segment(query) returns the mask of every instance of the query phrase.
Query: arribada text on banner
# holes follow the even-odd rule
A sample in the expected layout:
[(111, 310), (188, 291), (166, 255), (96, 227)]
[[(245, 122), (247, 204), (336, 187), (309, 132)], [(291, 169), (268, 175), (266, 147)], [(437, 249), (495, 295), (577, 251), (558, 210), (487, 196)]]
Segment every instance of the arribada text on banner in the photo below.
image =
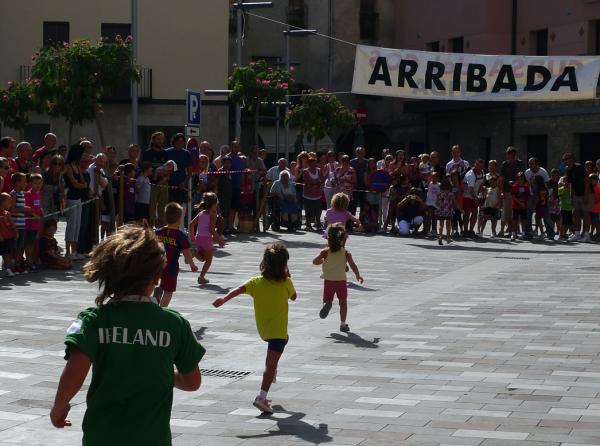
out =
[(600, 56), (532, 56), (510, 55), (485, 55), (429, 52), (409, 50), (391, 49), (357, 45), (352, 92), (356, 94), (365, 94), (420, 99), (488, 101), (560, 101), (592, 99), (596, 97), (596, 88), (600, 71)]

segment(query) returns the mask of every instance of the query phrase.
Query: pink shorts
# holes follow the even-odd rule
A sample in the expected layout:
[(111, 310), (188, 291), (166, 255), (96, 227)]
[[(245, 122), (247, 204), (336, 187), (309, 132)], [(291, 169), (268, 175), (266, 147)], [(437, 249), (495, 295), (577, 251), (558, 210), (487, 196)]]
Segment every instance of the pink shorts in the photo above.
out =
[(213, 246), (213, 242), (212, 237), (208, 237), (202, 236), (204, 237), (196, 237), (195, 241), (196, 247), (199, 251), (208, 252), (212, 252), (214, 248)]
[(346, 301), (348, 294), (347, 283), (345, 280), (341, 281), (324, 280), (323, 302), (332, 302), (335, 294), (339, 301)]

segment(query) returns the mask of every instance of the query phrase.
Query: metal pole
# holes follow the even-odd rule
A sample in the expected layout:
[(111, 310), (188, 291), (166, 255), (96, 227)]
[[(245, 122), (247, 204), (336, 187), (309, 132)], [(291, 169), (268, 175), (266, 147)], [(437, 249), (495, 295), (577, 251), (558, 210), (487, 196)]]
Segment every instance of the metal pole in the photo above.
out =
[[(138, 143), (138, 124), (139, 120), (138, 97), (138, 83), (133, 80), (131, 87), (131, 143)], [(133, 39), (132, 44), (132, 58), (134, 63), (136, 63), (138, 58), (138, 40), (139, 36), (138, 27), (138, 0), (131, 0), (131, 31)]]
[[(288, 113), (289, 109), (289, 95), (286, 94), (285, 101), (285, 112), (284, 116), (285, 122), (285, 157), (289, 162), (289, 124), (287, 120)], [(290, 32), (291, 28), (289, 25), (287, 28), (287, 33), (285, 34), (285, 38), (286, 52), (285, 50), (286, 58), (286, 65), (288, 72), (290, 69)]]
[[(237, 19), (237, 28), (236, 26), (237, 36), (236, 61), (238, 66), (242, 66), (242, 9), (241, 5), (243, 2), (243, 0), (238, 0), (239, 5), (236, 11)], [(240, 104), (236, 104), (235, 115), (235, 139), (240, 141), (241, 135), (241, 108)]]
[(275, 144), (276, 160), (278, 160), (280, 151), (279, 152), (280, 146), (280, 109), (279, 105), (277, 105), (276, 110), (276, 127)]

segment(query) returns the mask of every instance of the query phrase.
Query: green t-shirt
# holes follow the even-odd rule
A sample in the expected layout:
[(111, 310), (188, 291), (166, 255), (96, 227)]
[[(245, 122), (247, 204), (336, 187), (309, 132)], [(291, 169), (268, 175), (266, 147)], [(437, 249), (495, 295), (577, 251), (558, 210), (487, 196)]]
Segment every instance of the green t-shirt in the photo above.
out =
[(191, 372), (203, 357), (205, 350), (196, 340), (188, 321), (175, 311), (159, 307), (156, 303), (127, 301), (112, 303), (83, 311), (68, 330), (65, 342), (67, 346), (65, 359), (69, 359), (69, 347), (75, 347), (88, 356), (92, 362), (92, 379), (87, 395), (87, 408), (83, 422), (83, 446), (149, 445), (171, 445), (170, 419), (173, 396), (174, 364), (182, 375)]
[(560, 209), (566, 211), (572, 211), (573, 209), (571, 195), (570, 191), (566, 186), (562, 186), (558, 188), (558, 193)]
[(289, 277), (284, 281), (278, 282), (266, 279), (262, 275), (251, 278), (244, 284), (246, 293), (253, 297), (257, 329), (262, 340), (277, 339), (287, 339), (288, 335), (287, 331), (288, 325), (288, 300), (295, 292), (293, 284)]

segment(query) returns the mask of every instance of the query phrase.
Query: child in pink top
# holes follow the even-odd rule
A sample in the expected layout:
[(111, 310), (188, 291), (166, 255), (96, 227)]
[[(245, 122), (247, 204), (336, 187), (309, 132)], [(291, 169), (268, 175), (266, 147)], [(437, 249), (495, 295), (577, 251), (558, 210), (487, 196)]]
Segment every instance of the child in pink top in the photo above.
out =
[(41, 229), (40, 218), (43, 214), (41, 200), (41, 190), (43, 186), (43, 180), (41, 174), (32, 174), (29, 181), (31, 188), (25, 194), (25, 206), (32, 208), (33, 216), (27, 218), (25, 225), (26, 234), (25, 237), (25, 249), (26, 259), (30, 269), (34, 271), (37, 270), (38, 256), (37, 243), (38, 235)]
[(347, 210), (349, 205), (349, 198), (345, 193), (341, 192), (342, 193), (336, 193), (332, 198), (331, 205), (332, 207), (326, 211), (325, 220), (327, 227), (322, 237), (327, 238), (329, 227), (335, 224), (340, 224), (345, 227), (349, 220), (356, 224), (359, 230), (363, 229), (360, 221)]
[(205, 277), (211, 265), (213, 257), (213, 240), (219, 243), (220, 248), (224, 246), (224, 242), (216, 230), (218, 199), (216, 194), (211, 192), (207, 192), (203, 194), (202, 199), (197, 208), (201, 210), (196, 217), (190, 222), (189, 233), (195, 243), (196, 249), (196, 257), (199, 261), (204, 262), (200, 275), (197, 282), (202, 285), (210, 282)]

